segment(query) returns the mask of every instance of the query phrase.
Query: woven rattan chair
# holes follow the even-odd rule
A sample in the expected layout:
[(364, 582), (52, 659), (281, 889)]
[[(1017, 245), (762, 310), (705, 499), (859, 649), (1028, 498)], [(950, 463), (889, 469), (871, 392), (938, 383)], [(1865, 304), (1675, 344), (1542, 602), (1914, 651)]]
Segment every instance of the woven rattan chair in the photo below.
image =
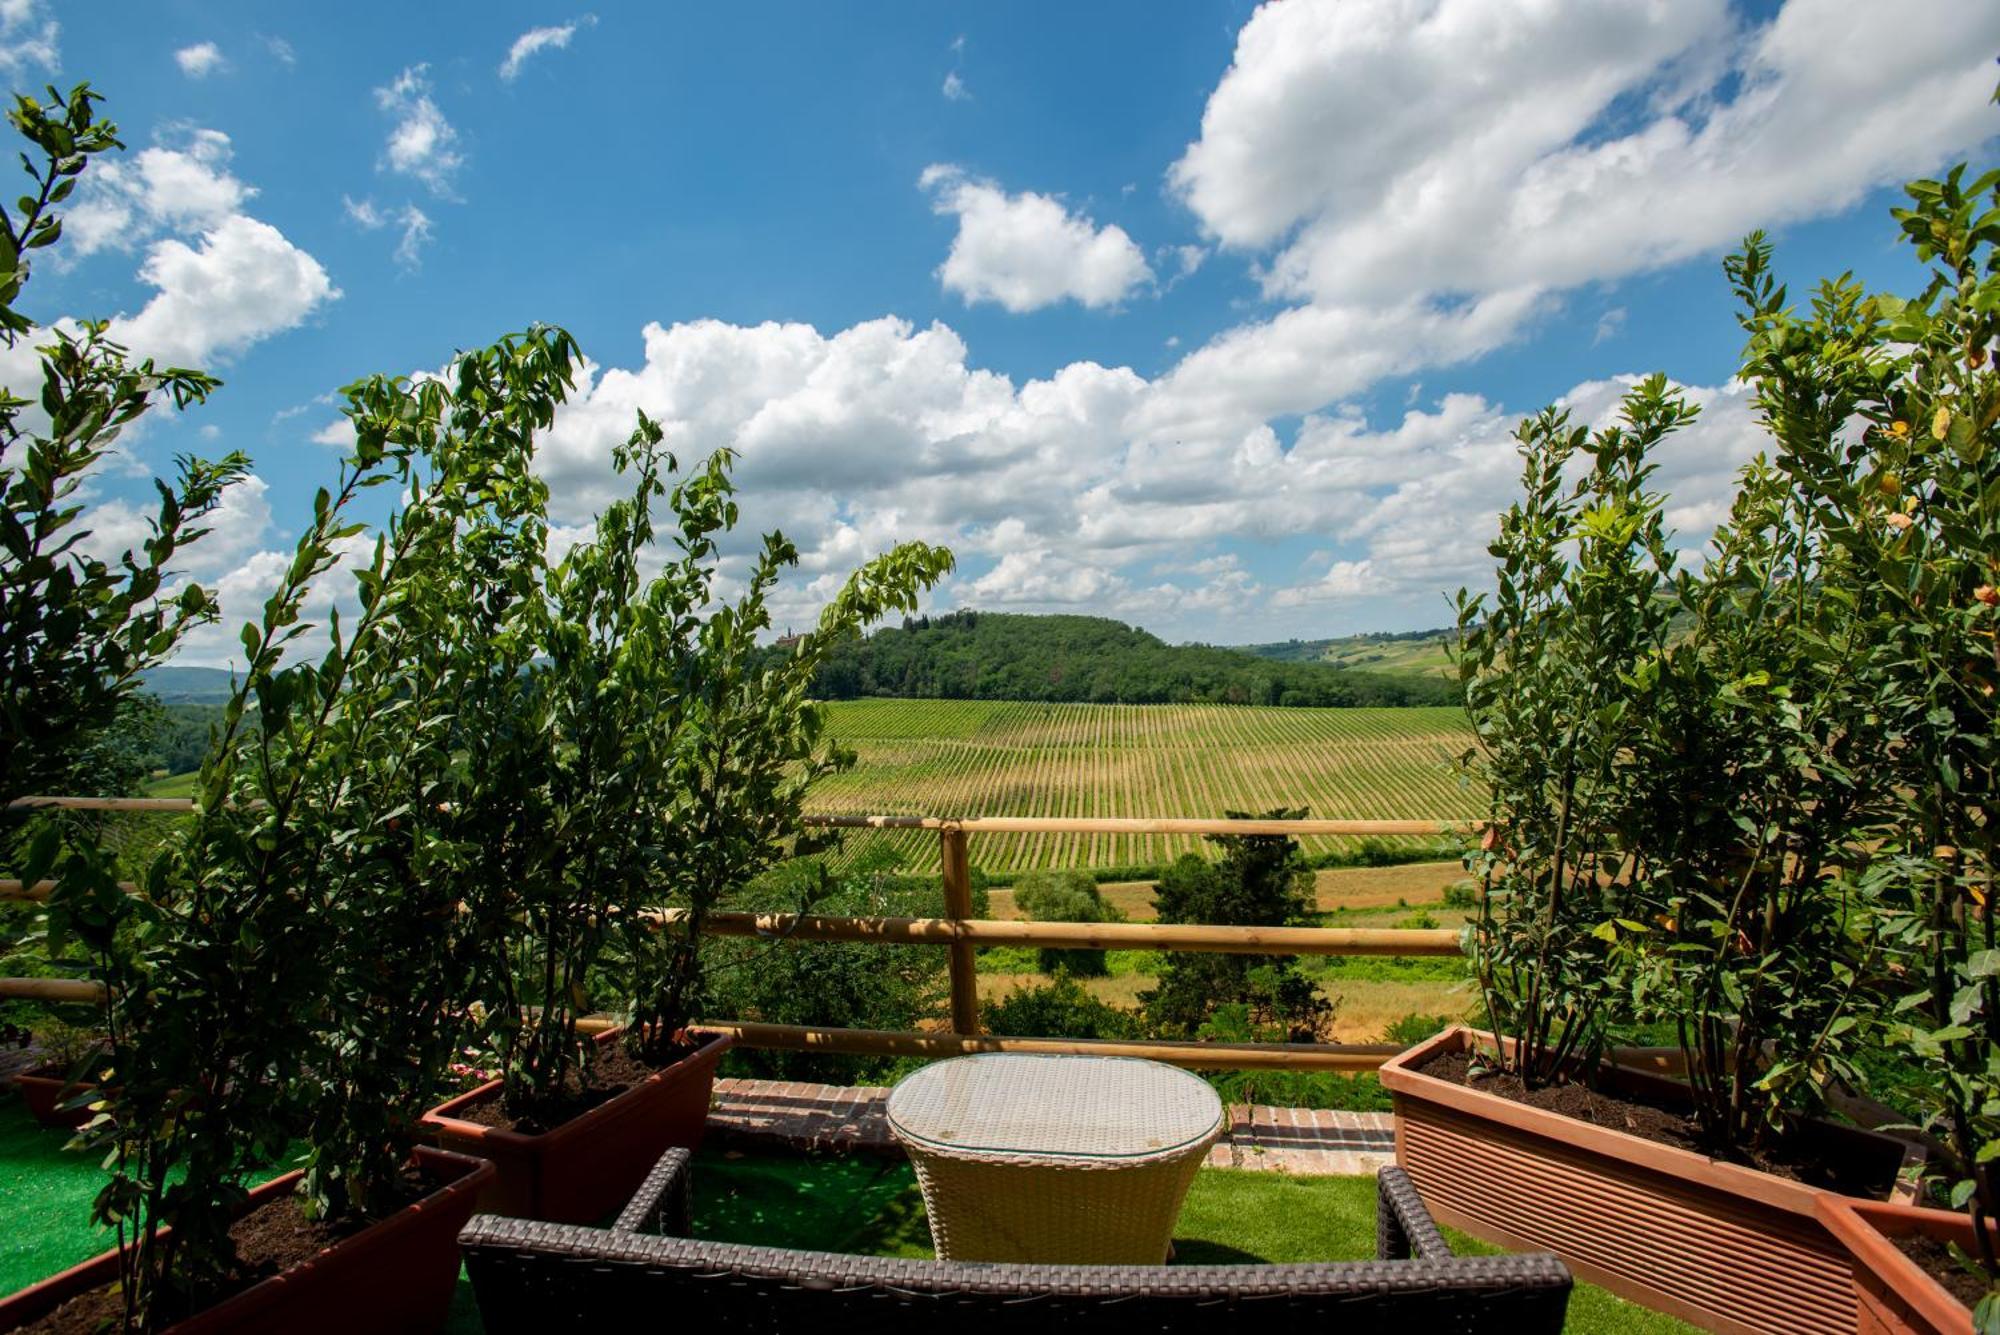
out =
[(1338, 1331), (1341, 1335), (1561, 1331), (1572, 1280), (1553, 1255), (1453, 1256), (1401, 1169), (1380, 1170), (1377, 1261), (1308, 1264), (1193, 1266), (1074, 1266), (944, 1262), (787, 1250), (686, 1239), (690, 1204), (689, 1154), (670, 1149), (610, 1230), (480, 1215), (459, 1235), (486, 1329), (492, 1335), (639, 1329), (789, 1333), (921, 1331), (961, 1335), (1044, 1335), (1050, 1331), (1200, 1332), (1216, 1335), (1238, 1329)]

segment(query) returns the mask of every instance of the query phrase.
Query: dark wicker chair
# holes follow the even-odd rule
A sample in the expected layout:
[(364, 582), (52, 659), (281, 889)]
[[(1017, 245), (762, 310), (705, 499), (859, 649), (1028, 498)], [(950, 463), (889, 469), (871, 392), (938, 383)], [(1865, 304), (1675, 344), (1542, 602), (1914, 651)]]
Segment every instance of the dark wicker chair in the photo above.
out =
[(1400, 1168), (1380, 1170), (1377, 1261), (1268, 1265), (1168, 1266), (1064, 1266), (942, 1262), (778, 1249), (686, 1239), (690, 1205), (689, 1154), (677, 1148), (664, 1156), (610, 1230), (480, 1215), (459, 1236), (486, 1328), (493, 1335), (659, 1328), (694, 1331), (819, 1332), (923, 1331), (953, 1335), (993, 1332), (1033, 1335), (1054, 1331), (1226, 1332), (1259, 1321), (1269, 1331), (1389, 1332), (1560, 1332), (1573, 1281), (1554, 1255), (1453, 1256)]

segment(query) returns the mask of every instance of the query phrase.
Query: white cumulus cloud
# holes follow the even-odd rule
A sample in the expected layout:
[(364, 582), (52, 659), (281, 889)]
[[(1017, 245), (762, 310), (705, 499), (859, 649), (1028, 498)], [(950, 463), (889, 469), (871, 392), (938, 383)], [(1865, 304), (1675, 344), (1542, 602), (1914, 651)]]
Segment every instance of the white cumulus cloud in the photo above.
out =
[(459, 134), (434, 101), (426, 63), (406, 67), (392, 83), (374, 90), (378, 106), (394, 121), (385, 144), (382, 167), (422, 182), (436, 195), (449, 197), (453, 190), (453, 179), (465, 161), (457, 147)]
[(91, 165), (65, 217), (63, 263), (74, 264), (100, 252), (146, 250), (137, 276), (154, 291), (142, 309), (112, 319), (112, 336), (167, 364), (198, 366), (234, 357), (256, 342), (296, 326), (340, 294), (321, 263), (273, 227), (243, 211), (258, 193), (232, 173), (229, 136), (215, 130), (176, 124), (161, 132), (158, 142), (128, 157), (103, 157)]
[[(619, 491), (607, 461), (641, 409), (662, 423), (670, 449), (690, 461), (726, 445), (740, 449), (745, 529), (727, 550), (738, 574), (756, 532), (781, 526), (801, 547), (805, 580), (786, 591), (780, 619), (803, 620), (844, 572), (887, 544), (913, 537), (952, 545), (962, 571), (940, 596), (962, 604), (1081, 609), (1192, 630), (1222, 624), (1282, 629), (1287, 608), (1324, 605), (1418, 608), (1418, 619), (1443, 617), (1442, 591), (1488, 579), (1494, 515), (1514, 498), (1519, 470), (1512, 435), (1521, 408), (1459, 393), (1381, 429), (1347, 409), (1308, 415), (1288, 443), (1263, 421), (1233, 413), (1207, 422), (1205, 406), (1171, 375), (1150, 381), (1129, 370), (1079, 362), (1023, 383), (970, 366), (967, 347), (952, 329), (883, 318), (827, 334), (801, 324), (734, 325), (707, 320), (645, 329), (643, 361), (629, 368), (595, 365), (543, 443), (540, 467), (550, 481), (560, 523), (580, 525)], [(1690, 550), (1703, 544), (1731, 494), (1733, 472), (1762, 443), (1744, 390), (1735, 385), (1690, 388), (1704, 416), (1660, 451), (1660, 482), (1674, 498), (1669, 514)], [(1266, 581), (1217, 544), (1306, 539), (1335, 548), (1293, 583)], [(1566, 398), (1580, 421), (1609, 421), (1633, 376), (1582, 382)]]
[(1790, 0), (1769, 23), (1749, 27), (1721, 0), (1555, 0), (1510, 6), (1470, 0), (1293, 0), (1260, 8), (1240, 33), (1233, 65), (1209, 100), (1200, 130), (1169, 178), (1208, 233), (1238, 250), (1280, 246), (1263, 275), (1268, 295), (1317, 301), (1395, 300), (1415, 292), (1483, 293), (1526, 286), (1565, 287), (1672, 263), (1730, 244), (1745, 231), (1843, 208), (1871, 187), (1902, 180), (1991, 135), (1992, 54), (2000, 47), (2000, 7), (1927, 4), (1919, 22), (1906, 7), (1855, 0)]
[(238, 354), (253, 343), (301, 324), (318, 306), (340, 296), (322, 265), (267, 223), (239, 214), (225, 219), (192, 246), (174, 237), (155, 243), (140, 271), (140, 278), (158, 290), (140, 312), (113, 321), (112, 335), (141, 354), (171, 364), (199, 366)]
[(52, 71), (60, 66), (59, 38), (61, 25), (48, 14), (40, 0), (0, 0), (0, 74), (18, 79), (29, 67)]
[(205, 41), (175, 50), (174, 59), (184, 75), (199, 80), (226, 68), (226, 62), (217, 44), (212, 41)]
[(164, 231), (186, 232), (209, 228), (238, 212), (257, 192), (234, 176), (228, 167), (233, 153), (230, 138), (218, 130), (173, 125), (161, 134), (159, 142), (127, 158), (99, 158), (89, 169), (64, 222), (66, 259), (74, 261), (109, 247), (129, 251)]
[(1032, 192), (1010, 194), (995, 183), (968, 175), (957, 166), (938, 164), (924, 170), (919, 187), (931, 193), (935, 212), (956, 217), (959, 225), (947, 258), (937, 273), (945, 288), (972, 304), (992, 300), (1011, 312), (1029, 312), (1069, 298), (1093, 309), (1117, 304), (1154, 278), (1142, 252), (1123, 229), (1112, 224), (1099, 228), (1090, 218), (1072, 213), (1059, 198)]

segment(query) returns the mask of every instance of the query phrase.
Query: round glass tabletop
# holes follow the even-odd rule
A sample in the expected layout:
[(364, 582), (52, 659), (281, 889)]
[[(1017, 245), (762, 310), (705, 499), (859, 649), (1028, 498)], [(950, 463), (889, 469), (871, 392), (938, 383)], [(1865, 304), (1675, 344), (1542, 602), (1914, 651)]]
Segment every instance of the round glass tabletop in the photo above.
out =
[(1216, 1092), (1202, 1079), (1176, 1068), (1142, 1059), (1062, 1055), (982, 1054), (937, 1062), (905, 1078), (890, 1092), (886, 1117), (898, 1136), (947, 1152), (1091, 1159), (1154, 1157), (1210, 1139), (1220, 1128), (1224, 1112)]

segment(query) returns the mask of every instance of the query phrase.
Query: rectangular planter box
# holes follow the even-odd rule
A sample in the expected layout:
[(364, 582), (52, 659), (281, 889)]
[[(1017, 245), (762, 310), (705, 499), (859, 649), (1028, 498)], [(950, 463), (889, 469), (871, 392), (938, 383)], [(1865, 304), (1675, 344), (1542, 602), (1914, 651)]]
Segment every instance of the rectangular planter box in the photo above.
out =
[[(437, 1190), (390, 1216), (169, 1329), (179, 1335), (212, 1335), (280, 1331), (293, 1335), (351, 1335), (364, 1331), (400, 1335), (434, 1335), (446, 1320), (459, 1273), (457, 1234), (472, 1215), (478, 1194), (494, 1174), (491, 1164), (469, 1157), (419, 1146), (416, 1163)], [(0, 1300), (0, 1332), (11, 1331), (37, 1320), (73, 1298), (119, 1279), (119, 1254), (113, 1250)], [(293, 1192), (302, 1174), (293, 1171), (251, 1190), (248, 1210)]]
[(1857, 1305), (1857, 1335), (1961, 1335), (1972, 1330), (1972, 1313), (1953, 1295), (1900, 1250), (1893, 1240), (1899, 1237), (1922, 1236), (1957, 1245), (1972, 1254), (1975, 1243), (1971, 1220), (1966, 1214), (1893, 1203), (1865, 1201), (1823, 1194), (1818, 1203), (1820, 1218), (1850, 1258)]
[(89, 1082), (72, 1084), (58, 1067), (42, 1067), (15, 1075), (13, 1082), (30, 1113), (40, 1125), (51, 1128), (80, 1127), (95, 1115), (87, 1105), (65, 1108), (63, 1104), (87, 1090), (95, 1092), (99, 1086)]
[[(1459, 1026), (1400, 1055), (1381, 1067), (1380, 1078), (1393, 1094), (1397, 1157), (1437, 1219), (1500, 1246), (1556, 1252), (1579, 1276), (1642, 1304), (1729, 1335), (1824, 1335), (1855, 1330), (1856, 1306), (1848, 1259), (1815, 1215), (1815, 1188), (1421, 1074), (1418, 1068), (1439, 1053), (1471, 1050), (1483, 1036)], [(1885, 1177), (1905, 1161), (1907, 1146), (1891, 1137), (1816, 1123), (1834, 1153), (1880, 1157)], [(1673, 1081), (1614, 1068), (1613, 1082), (1655, 1095), (1673, 1090)]]
[[(697, 1148), (705, 1129), (717, 1063), (734, 1040), (722, 1034), (630, 1089), (544, 1134), (530, 1135), (469, 1121), (457, 1115), (470, 1107), (499, 1099), (502, 1081), (491, 1081), (438, 1107), (424, 1117), (424, 1124), (441, 1147), (491, 1160), (498, 1171), (479, 1201), (479, 1212), (563, 1223), (593, 1223), (619, 1210), (667, 1148)], [(598, 1035), (600, 1045), (616, 1041), (618, 1030)]]

